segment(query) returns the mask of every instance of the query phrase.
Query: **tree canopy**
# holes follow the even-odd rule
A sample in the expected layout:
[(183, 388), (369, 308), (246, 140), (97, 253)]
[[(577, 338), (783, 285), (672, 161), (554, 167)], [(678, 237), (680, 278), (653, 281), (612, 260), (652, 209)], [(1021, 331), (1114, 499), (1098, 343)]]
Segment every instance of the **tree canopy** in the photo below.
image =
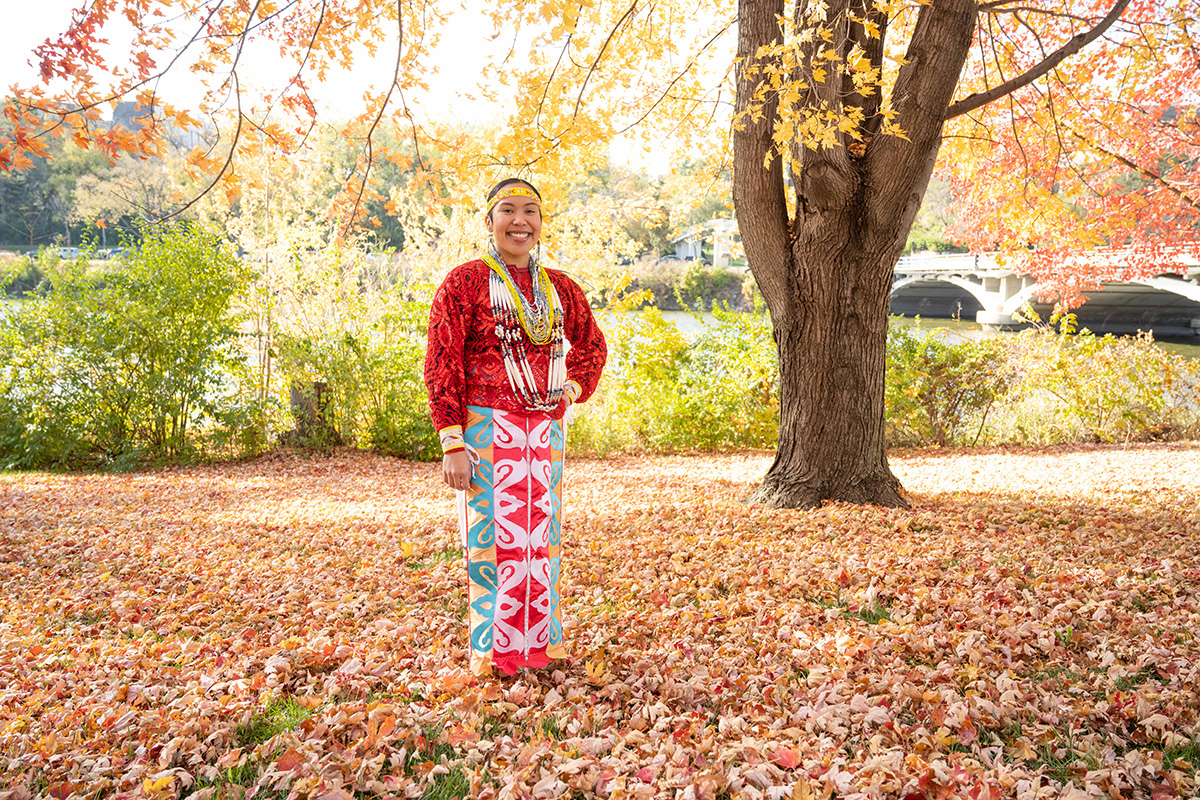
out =
[[(189, 131), (201, 138), (184, 162), (196, 185), (173, 208), (216, 186), (232, 201), (255, 180), (246, 157), (265, 148), (285, 156), (311, 147), (320, 126), (334, 126), (351, 157), (342, 170), (344, 186), (329, 211), (339, 222), (381, 224), (381, 209), (411, 229), (460, 197), (474, 201), (478, 186), (507, 171), (537, 175), (553, 195), (604, 159), (605, 145), (618, 133), (710, 152), (717, 168), (730, 165), (730, 129), (764, 113), (771, 115), (772, 150), (788, 174), (799, 173), (805, 155), (832, 148), (865, 149), (874, 137), (907, 137), (896, 80), (911, 60), (915, 27), (926, 2), (801, 2), (780, 7), (775, 34), (741, 66), (750, 77), (740, 115), (732, 114), (737, 9), (732, 1), (580, 4), (551, 0), (503, 0), (487, 7), (498, 40), (508, 45), (480, 77), (480, 92), (499, 101), (497, 116), (466, 128), (415, 115), (410, 101), (437, 68), (449, 7), (435, 2), (308, 0), (225, 3), (208, 0), (98, 0), (80, 5), (62, 34), (41, 44), (33, 54), (42, 82), (17, 89), (7, 105), (0, 168), (25, 170), (62, 135), (115, 161), (125, 153), (141, 159), (164, 154), (171, 132)], [(1184, 244), (1196, 226), (1197, 95), (1200, 79), (1194, 56), (1196, 0), (1076, 0), (1070, 4), (998, 1), (973, 4), (958, 26), (974, 39), (949, 110), (940, 168), (955, 190), (958, 237), (973, 248), (1036, 253), (1029, 267), (1048, 280), (1072, 249), (1122, 247), (1130, 255), (1111, 268), (1163, 269), (1166, 244)], [(320, 119), (314, 89), (335, 71), (353, 69), (369, 58), (392, 67), (362, 98), (360, 113), (346, 122)], [(163, 78), (185, 70), (205, 88), (199, 107), (183, 108), (158, 89)], [(251, 52), (268, 52), (288, 69), (277, 85), (265, 85), (251, 67)], [(413, 171), (404, 185), (378, 180), (387, 160)], [(104, 122), (116, 100), (137, 103), (122, 125)], [(436, 229), (411, 233), (441, 236), (453, 227), (439, 221)], [(381, 135), (382, 128), (405, 131), (409, 142)]]

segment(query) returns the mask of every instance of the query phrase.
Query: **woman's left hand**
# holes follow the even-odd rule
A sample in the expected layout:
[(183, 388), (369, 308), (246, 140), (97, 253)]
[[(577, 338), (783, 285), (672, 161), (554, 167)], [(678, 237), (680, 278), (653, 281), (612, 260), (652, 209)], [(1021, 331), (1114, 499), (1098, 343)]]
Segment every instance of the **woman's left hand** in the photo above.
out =
[(456, 490), (465, 490), (469, 488), (472, 476), (472, 467), (468, 453), (464, 448), (445, 454), (443, 458), (443, 478), (447, 485)]

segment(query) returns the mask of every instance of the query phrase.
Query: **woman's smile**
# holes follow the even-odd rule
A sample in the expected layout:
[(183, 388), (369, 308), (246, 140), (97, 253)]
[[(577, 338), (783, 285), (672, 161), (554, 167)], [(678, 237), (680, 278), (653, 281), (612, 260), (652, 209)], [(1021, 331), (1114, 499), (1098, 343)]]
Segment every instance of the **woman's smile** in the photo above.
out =
[(528, 267), (530, 254), (538, 242), (542, 225), (541, 206), (536, 198), (521, 196), (505, 197), (498, 203), (486, 219), (487, 228), (492, 233), (497, 250), (508, 264), (521, 268)]

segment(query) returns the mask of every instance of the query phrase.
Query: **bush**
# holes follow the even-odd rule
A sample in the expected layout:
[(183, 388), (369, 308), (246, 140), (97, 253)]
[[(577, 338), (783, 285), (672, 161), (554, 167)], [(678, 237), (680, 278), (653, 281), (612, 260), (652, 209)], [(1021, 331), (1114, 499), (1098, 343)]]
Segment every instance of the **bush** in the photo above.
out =
[(1008, 341), (1009, 359), (1020, 374), (1021, 382), (1007, 402), (1010, 418), (997, 421), (997, 437), (1038, 441), (1072, 441), (1111, 442), (1189, 438), (1200, 436), (1200, 363), (1166, 351), (1154, 344), (1151, 334), (1141, 333), (1133, 337), (1097, 336), (1086, 329), (1076, 332), (1073, 318), (1066, 318), (1057, 331), (1051, 326), (1039, 325)]
[(709, 267), (704, 262), (690, 262), (680, 276), (676, 285), (676, 291), (680, 304), (687, 310), (702, 310), (706, 307), (721, 307), (729, 308), (742, 306), (744, 301), (741, 276), (728, 269), (720, 267)]
[(420, 460), (440, 459), (440, 444), (429, 415), (427, 395), (423, 380), (424, 345), (429, 315), (429, 302), (406, 299), (406, 290), (393, 289), (369, 296), (360, 294), (341, 299), (337, 314), (315, 317), (303, 328), (276, 335), (275, 344), (279, 369), (285, 385), (311, 387), (321, 383), (325, 388), (320, 411), (329, 433), (298, 439), (299, 444), (319, 448), (338, 443), (373, 449), (380, 453)]
[(619, 450), (665, 452), (700, 449), (722, 450), (740, 447), (771, 447), (776, 440), (778, 420), (778, 373), (769, 320), (765, 313), (745, 314), (713, 309), (717, 320), (691, 343), (654, 308), (638, 314), (615, 312), (604, 318), (610, 358), (595, 398), (579, 407), (579, 417), (570, 432), (570, 448), (577, 453), (601, 454)]
[(743, 311), (753, 310), (754, 282), (749, 273), (711, 266), (700, 260), (687, 261), (671, 258), (639, 262), (633, 272), (628, 294), (643, 291), (648, 293), (651, 305), (661, 311), (701, 310), (714, 306)]
[(0, 355), (5, 366), (0, 378), (0, 463), (10, 467), (130, 467), (144, 458), (187, 457), (195, 450), (191, 436), (196, 426), (217, 423), (235, 410), (244, 363), (233, 301), (245, 288), (248, 276), (215, 236), (188, 224), (144, 230), (141, 249), (100, 274), (89, 272), (85, 258), (64, 260), (43, 256), (39, 264), (47, 279), (39, 293), (28, 297), (0, 322)]
[(970, 340), (950, 345), (945, 340), (945, 332), (940, 330), (921, 332), (894, 321), (889, 324), (886, 355), (885, 402), (889, 443), (903, 445), (933, 444), (945, 446), (961, 443), (969, 422), (975, 429), (974, 442), (978, 439), (988, 412), (1013, 380), (1002, 347), (996, 340)]
[(27, 255), (12, 259), (8, 264), (0, 264), (0, 270), (7, 272), (0, 280), (4, 280), (4, 293), (10, 296), (21, 296), (34, 291), (41, 285), (45, 278), (40, 260)]

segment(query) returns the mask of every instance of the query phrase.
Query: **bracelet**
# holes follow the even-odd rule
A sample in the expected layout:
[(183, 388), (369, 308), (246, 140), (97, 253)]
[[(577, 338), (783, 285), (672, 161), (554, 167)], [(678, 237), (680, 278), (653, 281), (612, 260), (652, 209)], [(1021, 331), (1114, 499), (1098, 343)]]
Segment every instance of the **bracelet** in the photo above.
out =
[(573, 380), (566, 380), (563, 391), (565, 395), (571, 403), (576, 402), (583, 392), (582, 388), (578, 383)]
[(448, 453), (466, 448), (461, 426), (449, 426), (439, 431), (439, 436), (443, 452)]

